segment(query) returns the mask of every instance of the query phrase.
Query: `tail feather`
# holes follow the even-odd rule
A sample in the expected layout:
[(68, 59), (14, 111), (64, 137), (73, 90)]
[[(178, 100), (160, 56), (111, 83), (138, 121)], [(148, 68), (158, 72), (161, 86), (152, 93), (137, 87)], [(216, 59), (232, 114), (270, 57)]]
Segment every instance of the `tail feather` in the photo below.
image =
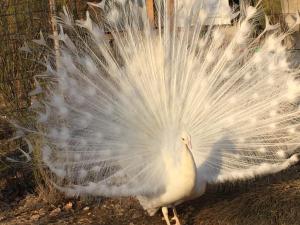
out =
[[(88, 12), (85, 21), (75, 21), (68, 10), (64, 8), (64, 15), (58, 19), (60, 26), (60, 50), (59, 62), (54, 68), (53, 63), (58, 58), (52, 50), (44, 63), (46, 69), (44, 73), (36, 77), (37, 89), (31, 94), (38, 94), (46, 81), (48, 87), (43, 89), (43, 99), (38, 107), (45, 106), (39, 113), (37, 133), (44, 137), (43, 160), (52, 172), (56, 174), (61, 185), (60, 189), (75, 194), (85, 193), (109, 196), (122, 195), (143, 195), (148, 196), (162, 192), (168, 182), (166, 168), (162, 160), (164, 151), (178, 159), (179, 134), (184, 130), (191, 134), (193, 147), (192, 151), (196, 162), (199, 177), (203, 178), (203, 182), (220, 182), (228, 180), (244, 179), (284, 169), (296, 162), (296, 156), (287, 159), (286, 155), (292, 155), (299, 144), (300, 119), (299, 100), (300, 95), (299, 82), (299, 69), (291, 67), (286, 48), (281, 42), (291, 31), (282, 33), (267, 20), (266, 28), (260, 34), (256, 34), (260, 16), (259, 9), (249, 6), (245, 11), (245, 15), (235, 25), (234, 35), (230, 38), (226, 37), (229, 27), (213, 27), (213, 20), (208, 17), (201, 0), (184, 12), (185, 17), (179, 21), (177, 17), (182, 14), (177, 1), (175, 1), (174, 17), (170, 18), (167, 8), (167, 0), (156, 1), (159, 26), (155, 30), (147, 19), (146, 8), (133, 1), (119, 7), (121, 11), (118, 17), (124, 19), (102, 23), (92, 20)], [(114, 49), (104, 34), (109, 30), (114, 39)], [(46, 43), (43, 35), (35, 43), (44, 47)]]

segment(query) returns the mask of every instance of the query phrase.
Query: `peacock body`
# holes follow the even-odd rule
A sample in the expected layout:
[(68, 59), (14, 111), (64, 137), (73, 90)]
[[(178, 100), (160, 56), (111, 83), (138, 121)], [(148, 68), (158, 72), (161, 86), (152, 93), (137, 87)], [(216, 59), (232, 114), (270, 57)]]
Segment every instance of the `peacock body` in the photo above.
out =
[[(56, 187), (73, 196), (86, 194), (112, 197), (121, 196), (136, 196), (147, 211), (153, 215), (161, 206), (168, 222), (166, 207), (173, 207), (177, 224), (180, 224), (174, 207), (184, 201), (200, 196), (204, 193), (206, 184), (240, 180), (280, 171), (296, 163), (299, 158), (294, 154), (299, 144), (300, 113), (299, 106), (300, 87), (299, 82), (299, 68), (292, 67), (283, 40), (292, 32), (281, 33), (277, 25), (270, 25), (267, 17), (265, 29), (257, 34), (257, 26), (263, 17), (257, 7), (248, 6), (239, 20), (232, 14), (236, 24), (232, 38), (227, 38), (226, 33), (231, 27), (213, 26), (212, 20), (207, 24), (208, 13), (203, 6), (203, 1), (197, 1), (182, 12), (179, 0), (174, 2), (174, 8), (170, 8), (166, 0), (156, 1), (157, 17), (156, 26), (149, 22), (145, 5), (135, 1), (119, 1), (118, 10), (108, 14), (108, 19), (105, 24), (92, 19), (88, 12), (86, 20), (74, 21), (68, 10), (58, 19), (60, 32), (54, 39), (59, 40), (59, 49), (53, 50), (47, 47), (44, 37), (34, 41), (50, 52), (44, 63), (46, 71), (36, 77), (36, 89), (31, 94), (43, 93), (42, 100), (33, 104), (32, 109), (37, 112), (39, 128), (33, 131), (43, 137), (42, 160), (56, 177)], [(102, 2), (89, 4), (95, 9), (104, 10), (106, 5)], [(105, 31), (110, 31), (114, 41), (112, 47)], [(41, 80), (49, 82), (46, 88), (40, 87)], [(300, 22), (298, 15), (295, 26)]]

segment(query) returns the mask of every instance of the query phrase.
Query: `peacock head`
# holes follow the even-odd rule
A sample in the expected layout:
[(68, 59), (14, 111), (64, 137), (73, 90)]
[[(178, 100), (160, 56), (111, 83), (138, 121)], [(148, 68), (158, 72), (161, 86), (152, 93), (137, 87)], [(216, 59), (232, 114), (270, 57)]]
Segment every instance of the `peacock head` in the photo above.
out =
[(181, 136), (181, 140), (186, 147), (190, 150), (192, 150), (191, 137), (187, 132), (182, 132)]

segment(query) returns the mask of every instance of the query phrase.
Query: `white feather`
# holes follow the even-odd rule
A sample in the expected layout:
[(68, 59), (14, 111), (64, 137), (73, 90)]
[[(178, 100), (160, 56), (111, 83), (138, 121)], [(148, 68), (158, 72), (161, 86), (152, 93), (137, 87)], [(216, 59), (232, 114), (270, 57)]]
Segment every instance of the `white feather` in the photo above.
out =
[[(44, 129), (38, 131), (45, 139), (48, 145), (43, 148), (43, 160), (52, 172), (75, 184), (58, 188), (71, 194), (89, 194), (107, 196), (139, 196), (140, 203), (152, 214), (158, 207), (172, 205), (201, 195), (205, 190), (206, 184), (252, 178), (256, 176), (280, 171), (289, 167), (298, 161), (298, 157), (292, 155), (299, 144), (300, 112), (297, 100), (300, 94), (297, 78), (300, 70), (290, 67), (285, 47), (282, 43), (285, 33), (259, 35), (254, 38), (256, 9), (252, 7), (248, 7), (246, 18), (236, 25), (235, 35), (230, 39), (222, 34), (229, 29), (203, 25), (207, 12), (197, 4), (192, 13), (186, 15), (185, 25), (180, 30), (169, 28), (171, 19), (165, 12), (166, 0), (158, 8), (159, 25), (156, 31), (147, 22), (146, 9), (130, 1), (123, 8), (124, 15), (115, 9), (108, 16), (109, 29), (114, 37), (114, 52), (108, 42), (99, 35), (99, 25), (88, 16), (86, 20), (77, 22), (77, 26), (87, 29), (84, 36), (72, 29), (66, 29), (74, 39), (64, 39), (65, 44), (61, 46), (60, 68), (53, 70), (50, 62), (46, 62), (48, 78), (43, 78), (50, 82), (51, 90), (46, 92), (44, 101), (50, 108), (47, 115), (47, 120), (42, 118)], [(192, 149), (186, 155), (182, 155), (184, 147), (180, 143), (180, 133), (185, 130), (191, 137)], [(68, 28), (76, 26), (65, 8), (65, 15), (61, 25)], [(267, 23), (267, 31), (278, 28)], [(174, 27), (181, 26), (175, 16)], [(115, 32), (116, 26), (122, 29), (122, 33)], [(55, 61), (54, 54), (48, 57)], [(199, 15), (199, 20), (195, 20), (195, 15)], [(38, 43), (43, 44), (43, 37)], [(115, 21), (123, 21), (116, 25)]]

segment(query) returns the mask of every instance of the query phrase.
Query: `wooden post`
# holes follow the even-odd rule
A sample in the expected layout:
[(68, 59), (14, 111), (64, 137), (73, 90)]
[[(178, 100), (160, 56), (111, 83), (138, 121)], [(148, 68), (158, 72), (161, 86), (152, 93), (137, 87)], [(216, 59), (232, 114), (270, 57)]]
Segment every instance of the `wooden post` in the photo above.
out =
[(174, 6), (175, 8), (174, 0), (167, 0), (167, 6), (168, 14), (170, 22), (170, 28), (171, 32), (173, 30), (174, 22)]
[(149, 23), (152, 25), (150, 26), (154, 26), (155, 25), (154, 10), (154, 4), (153, 0), (146, 0), (146, 4), (147, 14), (149, 19)]
[(174, 12), (174, 7), (175, 3), (174, 5), (174, 0), (169, 0), (167, 1), (168, 7), (167, 5), (168, 8), (169, 16), (173, 16)]
[(49, 0), (50, 17), (51, 21), (52, 30), (54, 39), (54, 47), (56, 59), (56, 68), (60, 67), (59, 66), (59, 60), (60, 56), (59, 47), (58, 30), (58, 25), (56, 17), (56, 9), (55, 0)]

